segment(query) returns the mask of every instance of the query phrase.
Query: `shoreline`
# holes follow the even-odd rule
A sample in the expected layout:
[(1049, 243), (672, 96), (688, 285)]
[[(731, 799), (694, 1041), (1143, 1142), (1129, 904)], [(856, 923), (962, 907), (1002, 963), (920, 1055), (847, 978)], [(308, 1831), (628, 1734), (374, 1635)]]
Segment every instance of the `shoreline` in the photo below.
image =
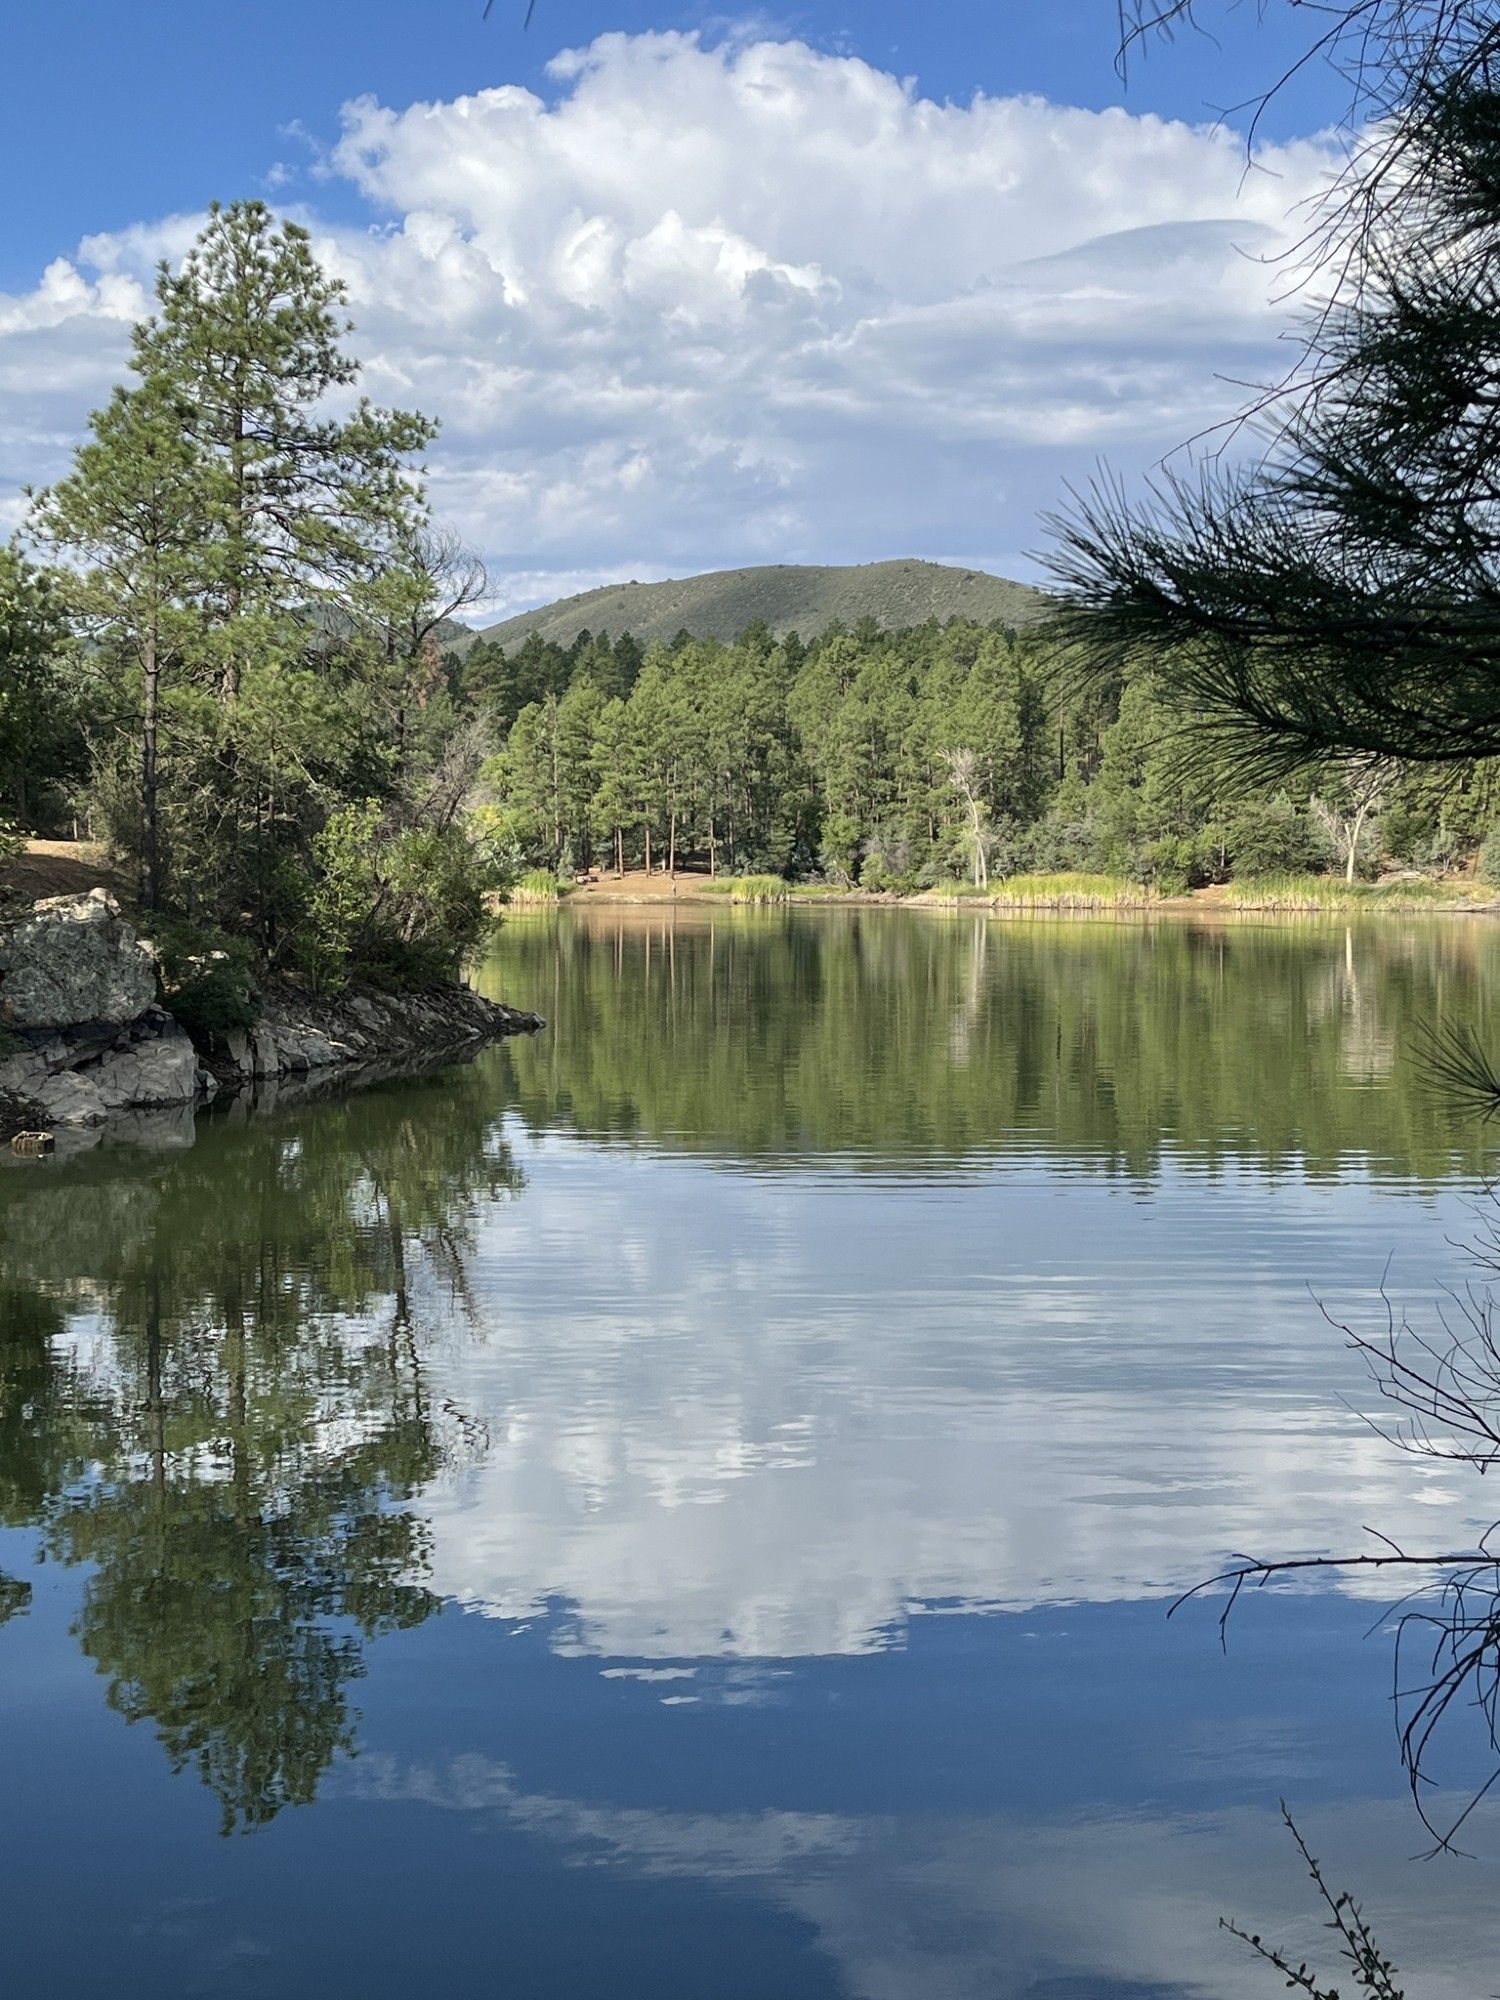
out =
[(173, 1011), (171, 994), (162, 995), (157, 954), (137, 933), (108, 889), (96, 885), (88, 894), (45, 899), (0, 931), (0, 1140), (30, 1158), (52, 1153), (64, 1133), (69, 1151), (94, 1143), (145, 1115), (189, 1121), (206, 1105), (257, 1098), (265, 1085), (464, 1060), (499, 1039), (544, 1028), (540, 1015), (502, 1005), (455, 980), (404, 993), (357, 987), (336, 997), (317, 997), (285, 984), (265, 989), (244, 1026), (209, 1027)]
[(577, 886), (556, 898), (499, 905), (498, 915), (508, 917), (588, 909), (769, 911), (791, 909), (917, 910), (1013, 917), (1034, 916), (1125, 919), (1200, 917), (1467, 917), (1500, 916), (1500, 891), (1469, 897), (1461, 892), (1403, 896), (1400, 884), (1373, 884), (1349, 892), (1336, 889), (1325, 901), (1291, 896), (1229, 897), (1219, 885), (1178, 896), (1123, 896), (1117, 900), (1081, 897), (1008, 897), (1004, 894), (951, 896), (927, 892), (906, 895), (874, 891), (788, 888), (786, 895), (764, 900), (735, 899), (731, 894), (698, 886), (708, 878), (679, 878), (675, 888), (639, 889), (606, 881)]

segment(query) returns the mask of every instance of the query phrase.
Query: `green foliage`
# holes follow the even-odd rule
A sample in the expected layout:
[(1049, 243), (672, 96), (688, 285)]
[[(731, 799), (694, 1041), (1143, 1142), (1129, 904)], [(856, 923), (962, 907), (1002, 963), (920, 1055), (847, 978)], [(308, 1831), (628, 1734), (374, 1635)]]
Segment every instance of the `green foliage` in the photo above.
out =
[(382, 814), (378, 801), (368, 800), (335, 810), (313, 841), (317, 878), (307, 913), (307, 933), (299, 953), (301, 969), (319, 991), (336, 992), (348, 983), (358, 948), (378, 916), (380, 888), (376, 852)]
[(510, 889), (509, 900), (516, 904), (554, 904), (560, 901), (565, 891), (557, 875), (550, 871), (541, 869), (528, 869), (521, 874)]
[(784, 878), (766, 875), (750, 875), (738, 877), (719, 877), (701, 885), (705, 891), (734, 904), (768, 905), (782, 903), (789, 899), (790, 887)]
[(1307, 815), (1285, 792), (1278, 791), (1270, 797), (1238, 801), (1224, 822), (1223, 839), (1235, 873), (1243, 875), (1297, 874), (1310, 870), (1319, 855), (1319, 843)]
[(486, 857), (450, 829), (480, 754), (462, 727), (432, 639), (446, 605), (473, 595), (475, 565), (427, 527), (416, 456), (435, 434), (426, 418), (350, 399), (359, 369), (340, 344), (349, 330), (343, 284), (319, 267), (306, 232), (252, 201), (215, 209), (179, 268), (160, 272), (155, 315), (135, 329), (132, 382), (95, 415), (70, 475), (37, 503), (35, 530), (68, 559), (67, 602), (111, 693), (92, 720), (95, 818), (116, 850), (138, 862), (144, 906), (251, 939), (265, 961), (334, 987), (357, 975), (423, 981), (452, 966), (477, 937)]
[[(1340, 865), (1337, 834), (1357, 828), (1357, 868), (1376, 873), (1387, 826), (1386, 851), (1407, 867), (1448, 868), (1476, 843), (1488, 816), (1479, 780), (1439, 790), (1397, 767), (1323, 773), (1317, 819), (1308, 788), (1257, 790), (1185, 774), (1181, 710), (1154, 664), (1059, 700), (1052, 656), (1027, 634), (957, 622), (899, 632), (832, 630), (809, 646), (777, 644), (756, 628), (731, 645), (691, 639), (612, 665), (624, 642), (583, 641), (567, 652), (531, 636), (513, 661), (486, 647), (491, 687), (545, 690), (512, 714), (501, 696), (479, 696), (504, 745), (485, 768), (489, 824), (519, 849), (519, 862), (563, 873), (571, 866), (687, 868), (701, 875), (779, 874), (877, 893), (910, 894), (967, 876), (981, 885), (1018, 874), (1081, 873), (1125, 878), (1159, 895), (1177, 895), (1240, 875), (1304, 874)], [(630, 689), (605, 697), (601, 682)]]
[(395, 988), (420, 987), (453, 975), (487, 929), (480, 868), (463, 832), (455, 827), (404, 827), (393, 821), (376, 799), (336, 809), (314, 841), (315, 880), (297, 950), (297, 968), (316, 990), (336, 994), (356, 978)]
[(157, 951), (164, 1005), (197, 1041), (211, 1041), (233, 1031), (245, 1031), (255, 1023), (259, 990), (253, 953), (247, 941), (221, 933), (202, 933), (181, 920), (163, 919), (154, 924), (150, 941)]
[(1484, 883), (1500, 887), (1500, 826), (1487, 834), (1480, 846), (1478, 854), (1477, 871), (1478, 879)]
[(493, 804), (479, 807), (468, 817), (467, 830), (481, 885), (487, 891), (504, 895), (513, 887), (524, 867), (523, 851), (509, 815)]
[(85, 758), (73, 687), (64, 665), (68, 634), (62, 597), (57, 580), (28, 560), (16, 546), (0, 544), (0, 806), (27, 828), (46, 823), (58, 810), (59, 790), (80, 776)]

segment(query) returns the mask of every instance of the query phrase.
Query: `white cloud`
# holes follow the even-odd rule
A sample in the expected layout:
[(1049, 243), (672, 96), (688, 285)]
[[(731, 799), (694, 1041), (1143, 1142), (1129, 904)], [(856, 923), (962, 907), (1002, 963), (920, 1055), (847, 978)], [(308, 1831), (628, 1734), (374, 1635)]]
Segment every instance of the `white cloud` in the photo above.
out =
[[(1281, 313), (1265, 258), (1288, 240), (1287, 213), (1327, 172), (1328, 152), (1312, 140), (1273, 150), (1250, 175), (1233, 133), (1016, 97), (940, 105), (859, 59), (822, 55), (795, 41), (611, 35), (553, 62), (551, 101), (511, 85), (405, 110), (357, 100), (322, 171), (348, 181), (370, 208), (368, 227), (313, 225), (322, 252), (349, 280), (370, 393), (421, 405), (444, 418), (434, 469), (437, 500), (493, 558), (504, 599), (545, 596), (571, 581), (764, 559), (856, 559), (903, 553), (1017, 550), (1035, 541), (1034, 517), (1103, 450), (1127, 467), (1147, 462), (1235, 405), (1225, 381), (1266, 371)], [(117, 371), (155, 259), (181, 254), (192, 217), (88, 239), (20, 298), (0, 298), (0, 486), (53, 475), (88, 408)]]
[[(376, 1750), (338, 1768), (328, 1793), (371, 1810), (391, 1806), (503, 1820), (583, 1869), (608, 1870), (623, 1880), (713, 1884), (801, 1921), (820, 1954), (836, 1968), (836, 1989), (862, 2000), (1034, 2000), (1044, 1994), (1149, 1994), (1170, 2000), (1210, 1993), (1241, 2000), (1265, 1994), (1264, 1969), (1249, 1951), (1227, 1947), (1218, 1919), (1231, 1912), (1320, 1969), (1329, 1969), (1329, 1940), (1277, 1817), (1267, 1808), (1232, 1804), (1208, 1814), (1189, 1804), (1102, 1802), (1085, 1812), (1022, 1806), (990, 1811), (668, 1810), (526, 1789), (512, 1770), (481, 1753), (410, 1761)], [(1463, 2000), (1500, 1943), (1500, 1912), (1461, 1869), (1412, 1870), (1412, 1818), (1405, 1802), (1340, 1793), (1311, 1812), (1318, 1850), (1337, 1856), (1338, 1879), (1357, 1881), (1383, 1941), (1396, 1939), (1408, 1983), (1437, 2000)], [(1194, 1748), (1178, 1742), (1162, 1746), (1157, 1791), (1169, 1796)], [(1078, 1718), (1084, 1740), (1094, 1718)]]
[[(436, 1589), (479, 1612), (520, 1620), (567, 1606), (552, 1641), (560, 1650), (661, 1665), (714, 1656), (749, 1661), (873, 1653), (902, 1642), (908, 1621), (931, 1605), (1005, 1608), (1172, 1597), (1213, 1572), (1229, 1550), (1359, 1549), (1371, 1520), (1409, 1548), (1482, 1531), (1481, 1493), (1460, 1468), (1412, 1459), (1379, 1440), (1356, 1412), (1363, 1376), (1309, 1302), (1308, 1283), (1357, 1318), (1373, 1307), (1367, 1278), (1395, 1248), (1403, 1299), (1442, 1230), (1360, 1186), (1228, 1176), (1214, 1189), (1218, 1241), (1260, 1242), (1229, 1299), (1214, 1264), (1180, 1253), (1204, 1195), (1192, 1172), (1165, 1171), (1148, 1206), (1123, 1201), (1107, 1179), (1032, 1183), (1023, 1175), (943, 1184), (941, 1233), (911, 1232), (899, 1285), (883, 1252), (893, 1221), (877, 1186), (725, 1174), (705, 1207), (699, 1171), (552, 1135), (526, 1158), (526, 1199), (490, 1213), (468, 1276), (485, 1339), (460, 1343), (444, 1365), (443, 1394), (486, 1422), (492, 1450), (423, 1494)], [(1185, 1650), (1213, 1645), (1213, 1611), (1174, 1627)], [(1226, 1356), (1258, 1354), (1255, 1389)]]

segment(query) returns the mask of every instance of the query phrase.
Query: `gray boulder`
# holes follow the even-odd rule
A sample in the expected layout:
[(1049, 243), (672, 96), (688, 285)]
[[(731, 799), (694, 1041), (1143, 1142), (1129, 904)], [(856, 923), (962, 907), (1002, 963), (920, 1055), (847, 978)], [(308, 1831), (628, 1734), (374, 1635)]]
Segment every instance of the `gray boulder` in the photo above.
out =
[(49, 1043), (0, 1061), (0, 1103), (29, 1107), (29, 1117), (48, 1127), (89, 1127), (103, 1124), (126, 1112), (189, 1106), (218, 1087), (200, 1068), (195, 1048), (182, 1028), (158, 1013), (131, 1037), (100, 1052), (96, 1043)]
[(36, 904), (29, 915), (0, 936), (0, 1019), (15, 1029), (47, 1029), (93, 1022), (120, 1027), (135, 1021), (155, 1003), (156, 966), (152, 953), (124, 920), (116, 900), (102, 887), (85, 895), (53, 898)]

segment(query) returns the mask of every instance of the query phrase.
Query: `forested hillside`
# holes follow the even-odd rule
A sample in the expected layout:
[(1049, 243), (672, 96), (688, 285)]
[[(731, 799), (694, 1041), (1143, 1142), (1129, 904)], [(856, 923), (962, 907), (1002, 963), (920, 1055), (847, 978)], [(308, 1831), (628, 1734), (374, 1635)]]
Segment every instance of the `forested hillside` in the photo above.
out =
[(1285, 788), (1244, 788), (1193, 771), (1179, 709), (1163, 700), (1149, 664), (1065, 696), (1045, 639), (999, 625), (957, 621), (888, 634), (869, 622), (804, 643), (753, 626), (732, 645), (686, 638), (643, 651), (635, 640), (582, 637), (567, 649), (532, 638), (513, 652), (487, 641), (447, 663), (457, 702), (475, 707), (501, 747), (486, 767), (480, 821), (492, 846), (512, 863), (568, 871), (598, 864), (786, 874), (879, 890), (913, 890), (958, 877), (982, 884), (1018, 872), (1084, 870), (1118, 874), (1167, 893), (1231, 877), (1335, 869), (1354, 880), (1387, 865), (1441, 871), (1472, 851), (1487, 829), (1488, 789), (1471, 773), (1437, 782), (1390, 762), (1325, 770)]
[(490, 641), (512, 649), (533, 636), (568, 647), (584, 632), (618, 637), (628, 632), (643, 646), (675, 638), (679, 632), (731, 643), (751, 624), (764, 624), (777, 639), (795, 631), (807, 640), (838, 624), (852, 626), (867, 619), (883, 629), (896, 630), (955, 617), (1018, 626), (1034, 621), (1047, 603), (1041, 591), (981, 571), (916, 560), (898, 560), (856, 565), (828, 566), (782, 564), (735, 569), (649, 584), (633, 582), (606, 586), (509, 618), (483, 634)]
[[(331, 990), (356, 977), (416, 985), (454, 971), (487, 928), (485, 897), (531, 870), (561, 877), (596, 866), (775, 877), (884, 892), (1080, 871), (1164, 893), (1251, 875), (1451, 870), (1486, 841), (1490, 810), (1483, 764), (1448, 762), (1437, 779), (1391, 755), (1331, 757), (1258, 787), (1221, 759), (1203, 764), (1194, 702), (1165, 646), (1083, 644), (1091, 672), (1068, 672), (1053, 622), (1027, 623), (1038, 595), (977, 574), (918, 564), (728, 572), (630, 598), (672, 628), (452, 642), (457, 617), (486, 593), (483, 564), (429, 517), (420, 458), (436, 431), (424, 415), (357, 404), (338, 421), (323, 414), (329, 395), (355, 381), (339, 284), (318, 266), (305, 234), (254, 202), (216, 211), (179, 272), (160, 277), (157, 315), (135, 329), (130, 381), (95, 415), (69, 475), (35, 500), (25, 545), (0, 549), (0, 860), (21, 834), (86, 827), (129, 872), (167, 955), (169, 984), (239, 1018), (265, 969)], [(737, 620), (728, 639), (685, 626), (708, 615)], [(1481, 853), (1484, 876), (1500, 881), (1499, 838)], [(975, 596), (978, 616), (949, 615), (953, 594)]]

